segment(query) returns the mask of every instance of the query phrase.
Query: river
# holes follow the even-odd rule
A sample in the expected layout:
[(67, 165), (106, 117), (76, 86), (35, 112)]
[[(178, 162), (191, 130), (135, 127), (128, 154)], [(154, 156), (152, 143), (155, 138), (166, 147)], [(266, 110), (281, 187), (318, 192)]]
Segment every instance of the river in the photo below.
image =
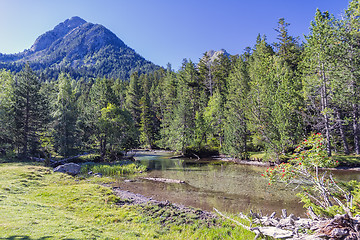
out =
[[(275, 211), (280, 214), (282, 209), (287, 209), (288, 213), (293, 213), (299, 216), (305, 216), (305, 211), (296, 194), (299, 190), (295, 185), (287, 186), (283, 183), (275, 183), (269, 186), (267, 181), (260, 175), (266, 168), (258, 166), (244, 165), (240, 165), (228, 163), (222, 163), (212, 164), (211, 161), (198, 161), (186, 159), (170, 159), (171, 154), (164, 152), (137, 152), (135, 159), (148, 167), (149, 171), (140, 177), (152, 177), (173, 179), (185, 181), (185, 183), (168, 183), (156, 182), (142, 179), (138, 177), (134, 177), (131, 182), (120, 179), (115, 185), (121, 189), (144, 195), (160, 201), (169, 200), (170, 202), (211, 211), (215, 208), (221, 211), (232, 213), (246, 212), (251, 209), (255, 211), (261, 211), (265, 214), (269, 214)], [(352, 171), (335, 171), (337, 177), (347, 181), (352, 179), (360, 181), (360, 173)]]

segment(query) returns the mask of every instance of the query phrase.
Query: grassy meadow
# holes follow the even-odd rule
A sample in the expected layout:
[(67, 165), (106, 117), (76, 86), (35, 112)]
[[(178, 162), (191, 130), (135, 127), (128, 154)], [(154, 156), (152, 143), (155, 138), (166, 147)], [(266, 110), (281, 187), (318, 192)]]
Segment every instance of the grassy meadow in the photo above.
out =
[[(217, 220), (217, 224), (210, 226), (196, 221), (187, 224), (169, 223), (163, 223), (161, 214), (154, 214), (154, 209), (147, 206), (117, 204), (123, 201), (113, 194), (110, 188), (99, 185), (99, 178), (74, 177), (60, 173), (53, 173), (51, 169), (31, 163), (1, 163), (0, 168), (0, 239), (15, 240), (20, 239), (25, 240), (54, 239), (178, 239), (254, 239), (254, 234), (236, 226), (225, 220)], [(111, 182), (112, 178), (105, 177), (100, 181)]]

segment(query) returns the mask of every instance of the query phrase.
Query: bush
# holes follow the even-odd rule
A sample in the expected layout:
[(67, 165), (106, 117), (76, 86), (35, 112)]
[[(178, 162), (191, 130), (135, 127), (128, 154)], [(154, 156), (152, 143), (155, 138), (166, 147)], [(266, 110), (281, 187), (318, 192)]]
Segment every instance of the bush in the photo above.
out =
[(332, 176), (325, 168), (331, 168), (338, 165), (338, 161), (336, 161), (327, 155), (325, 140), (320, 133), (316, 134), (312, 134), (308, 139), (304, 139), (296, 148), (292, 158), (290, 159), (288, 163), (281, 163), (273, 168), (269, 168), (261, 175), (269, 179), (269, 185), (274, 182), (279, 181), (300, 184), (302, 187), (303, 191), (298, 194), (304, 204), (304, 207), (312, 206), (315, 212), (319, 214), (331, 216), (338, 213), (350, 212), (352, 198), (350, 192), (346, 189), (339, 186)]

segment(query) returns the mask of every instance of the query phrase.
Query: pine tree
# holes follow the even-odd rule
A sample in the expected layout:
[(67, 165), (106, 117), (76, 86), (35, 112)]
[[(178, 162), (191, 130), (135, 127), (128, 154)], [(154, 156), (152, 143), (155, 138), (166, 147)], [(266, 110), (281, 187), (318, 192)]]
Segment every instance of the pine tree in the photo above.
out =
[[(360, 26), (360, 4), (357, 0), (350, 1), (349, 5), (345, 12), (344, 18), (341, 22), (339, 31), (342, 41), (338, 41), (340, 48), (337, 58), (340, 63), (339, 76), (339, 81), (336, 87), (340, 91), (336, 91), (342, 95), (335, 99), (339, 107), (337, 113), (340, 117), (341, 112), (350, 112), (349, 117), (352, 121), (354, 149), (356, 154), (360, 154), (360, 133), (359, 120), (360, 100), (359, 96), (360, 92), (360, 34), (359, 30)], [(344, 147), (344, 151), (347, 155), (349, 151), (347, 147), (346, 138), (342, 136)], [(339, 123), (341, 132), (344, 132), (342, 125), (347, 121), (340, 119)], [(344, 133), (340, 134), (344, 135)]]
[(291, 147), (295, 144), (302, 132), (300, 112), (302, 101), (298, 91), (301, 87), (298, 79), (285, 60), (281, 56), (277, 56), (271, 47), (264, 40), (258, 39), (256, 47), (249, 61), (250, 90), (249, 95), (249, 105), (247, 117), (249, 120), (249, 128), (255, 133), (253, 138), (263, 141), (267, 152), (279, 161), (281, 156)]
[[(311, 22), (310, 34), (306, 37), (306, 41), (304, 53), (304, 60), (302, 63), (304, 67), (304, 85), (305, 99), (310, 103), (312, 103), (313, 111), (317, 111), (317, 116), (321, 116), (321, 125), (313, 126), (318, 132), (324, 129), (327, 142), (327, 147), (328, 155), (330, 156), (332, 152), (331, 141), (332, 118), (333, 110), (331, 101), (332, 97), (332, 86), (334, 81), (335, 63), (336, 58), (334, 58), (335, 54), (338, 49), (335, 47), (338, 40), (336, 35), (335, 26), (335, 19), (327, 12), (322, 13), (320, 10), (316, 10), (315, 21)], [(315, 119), (314, 122), (318, 122)]]
[(247, 158), (247, 153), (248, 151), (247, 144), (250, 134), (248, 128), (248, 120), (246, 116), (249, 103), (248, 94), (249, 96), (250, 87), (249, 83), (250, 79), (248, 73), (248, 62), (249, 54), (245, 54), (238, 58), (232, 71), (229, 76), (229, 85), (225, 111), (225, 115), (226, 117), (224, 125), (224, 146), (223, 151), (228, 154), (234, 157)]
[(2, 70), (0, 73), (0, 148), (5, 144), (11, 144), (13, 140), (14, 136), (12, 134), (12, 129), (14, 125), (14, 118), (12, 106), (13, 105), (14, 83), (14, 76), (8, 71)]
[(298, 67), (299, 61), (300, 61), (301, 49), (298, 42), (298, 39), (291, 36), (288, 32), (288, 27), (290, 24), (286, 22), (284, 18), (280, 18), (278, 22), (278, 26), (275, 30), (278, 34), (277, 38), (278, 42), (274, 43), (277, 55), (281, 57), (287, 64), (291, 69), (292, 71), (296, 71)]
[(31, 153), (35, 153), (37, 151), (39, 144), (39, 134), (44, 130), (49, 117), (49, 108), (44, 96), (40, 94), (41, 85), (38, 78), (27, 64), (24, 69), (16, 76), (16, 81), (14, 89), (14, 105), (13, 105), (15, 124), (14, 134), (15, 138), (15, 143), (22, 155), (26, 157)]
[(149, 79), (145, 77), (143, 84), (143, 95), (139, 102), (141, 111), (140, 116), (140, 142), (144, 147), (152, 149), (155, 145), (156, 135), (158, 131), (158, 126), (159, 124), (156, 118), (154, 113), (151, 108), (151, 106), (149, 94)]
[(167, 130), (169, 146), (173, 149), (184, 152), (188, 149), (188, 147), (196, 145), (195, 140), (195, 127), (196, 129), (195, 119), (198, 111), (204, 108), (205, 102), (205, 92), (203, 86), (199, 80), (199, 76), (194, 64), (190, 60), (189, 62), (185, 61), (180, 72), (178, 74), (177, 97), (174, 107), (173, 114), (173, 119), (170, 123)]
[(58, 92), (56, 101), (54, 105), (55, 111), (53, 112), (54, 124), (53, 126), (54, 130), (54, 144), (59, 153), (64, 156), (68, 156), (74, 148), (76, 144), (77, 140), (77, 118), (78, 114), (76, 106), (74, 91), (71, 85), (70, 76), (63, 73), (59, 75), (58, 84)]
[(132, 116), (137, 126), (139, 126), (140, 122), (140, 113), (141, 111), (139, 102), (141, 98), (141, 87), (140, 78), (137, 72), (136, 72), (131, 75), (129, 84), (127, 89), (125, 106)]
[(102, 113), (102, 109), (106, 109), (109, 103), (116, 106), (117, 99), (114, 93), (113, 88), (113, 81), (109, 79), (104, 78), (102, 79), (97, 79), (95, 83), (93, 84), (89, 93), (89, 100), (85, 109), (86, 121), (86, 130), (91, 137), (93, 143), (96, 143), (99, 147), (99, 151), (102, 159), (104, 160), (105, 158), (107, 147), (108, 142), (108, 138), (101, 125), (100, 121)]
[(208, 145), (213, 148), (220, 150), (222, 147), (224, 135), (223, 131), (224, 117), (224, 97), (220, 94), (220, 90), (216, 89), (213, 94), (210, 98), (207, 106), (204, 110), (203, 117), (206, 124), (206, 131), (208, 139)]
[(162, 102), (161, 117), (160, 134), (161, 138), (159, 143), (160, 147), (165, 148), (172, 149), (174, 145), (174, 141), (173, 136), (176, 135), (172, 133), (172, 129), (171, 127), (174, 122), (175, 114), (175, 109), (177, 105), (177, 90), (178, 80), (175, 73), (169, 67), (159, 88), (161, 89), (163, 95)]

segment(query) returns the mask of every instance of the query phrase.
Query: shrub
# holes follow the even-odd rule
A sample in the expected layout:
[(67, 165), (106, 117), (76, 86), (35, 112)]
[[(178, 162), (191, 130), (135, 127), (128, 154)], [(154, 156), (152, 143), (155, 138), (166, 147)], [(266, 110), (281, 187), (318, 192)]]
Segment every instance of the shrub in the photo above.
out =
[(295, 152), (288, 163), (281, 163), (273, 168), (269, 168), (261, 175), (268, 178), (270, 186), (273, 182), (280, 181), (301, 185), (303, 191), (298, 194), (305, 207), (311, 206), (317, 214), (320, 214), (332, 216), (338, 213), (346, 212), (350, 213), (350, 209), (352, 204), (352, 198), (350, 192), (340, 187), (332, 176), (327, 170), (327, 168), (336, 167), (339, 163), (327, 155), (325, 140), (320, 133), (313, 134), (307, 139), (305, 139), (296, 147)]

